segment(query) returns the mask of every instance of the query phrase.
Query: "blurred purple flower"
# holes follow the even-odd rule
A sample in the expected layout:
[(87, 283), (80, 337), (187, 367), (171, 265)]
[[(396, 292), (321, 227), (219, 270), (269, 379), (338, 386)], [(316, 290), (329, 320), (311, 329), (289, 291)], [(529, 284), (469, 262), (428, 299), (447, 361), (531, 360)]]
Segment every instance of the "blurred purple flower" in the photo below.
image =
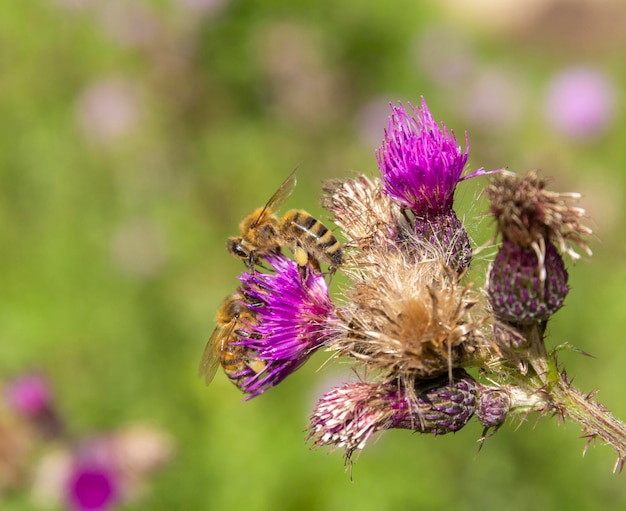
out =
[(437, 26), (431, 26), (417, 35), (414, 48), (416, 62), (420, 70), (424, 72), (431, 80), (442, 85), (456, 85), (468, 76), (475, 66), (475, 56), (469, 40), (457, 27), (442, 25)]
[(51, 407), (51, 394), (48, 381), (41, 375), (36, 373), (28, 373), (20, 376), (9, 382), (6, 387), (5, 392), (7, 400), (12, 407), (19, 412), (29, 417), (35, 417), (48, 412)]
[(133, 47), (147, 46), (162, 37), (162, 19), (156, 11), (144, 2), (127, 2), (123, 0), (108, 0), (104, 2), (98, 2), (95, 6), (99, 21), (103, 31), (116, 43), (122, 46)]
[(380, 126), (386, 124), (389, 114), (389, 102), (387, 97), (379, 97), (375, 98), (370, 98), (366, 103), (362, 105), (356, 115), (355, 121), (357, 133), (362, 143), (366, 146), (375, 149), (380, 145)]
[(524, 112), (528, 107), (523, 78), (510, 70), (504, 70), (500, 68), (482, 69), (466, 90), (467, 95), (463, 100), (461, 108), (468, 120), (486, 130), (499, 131), (513, 127), (518, 124)]
[(109, 142), (122, 137), (130, 132), (138, 122), (139, 110), (137, 90), (131, 81), (118, 78), (106, 78), (93, 83), (79, 96), (77, 104), (78, 123), (87, 137), (99, 142)]
[(68, 503), (73, 510), (80, 511), (96, 511), (109, 509), (118, 500), (118, 484), (112, 467), (100, 462), (90, 461), (85, 461), (78, 459), (72, 469), (68, 480), (67, 493)]
[(572, 67), (558, 73), (552, 80), (548, 86), (545, 99), (545, 109), (547, 120), (555, 129), (564, 135), (577, 140), (594, 138), (601, 135), (609, 126), (613, 119), (616, 100), (616, 92), (615, 85), (607, 75), (598, 69), (583, 67)]

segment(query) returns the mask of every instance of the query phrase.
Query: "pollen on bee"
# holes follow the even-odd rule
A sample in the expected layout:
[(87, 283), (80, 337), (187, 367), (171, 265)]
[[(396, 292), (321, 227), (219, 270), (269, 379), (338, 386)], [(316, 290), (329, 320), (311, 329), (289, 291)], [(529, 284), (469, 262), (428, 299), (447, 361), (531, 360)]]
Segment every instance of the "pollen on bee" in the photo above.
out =
[(306, 265), (309, 259), (309, 256), (306, 250), (300, 246), (296, 246), (294, 250), (294, 258), (299, 267), (303, 267)]

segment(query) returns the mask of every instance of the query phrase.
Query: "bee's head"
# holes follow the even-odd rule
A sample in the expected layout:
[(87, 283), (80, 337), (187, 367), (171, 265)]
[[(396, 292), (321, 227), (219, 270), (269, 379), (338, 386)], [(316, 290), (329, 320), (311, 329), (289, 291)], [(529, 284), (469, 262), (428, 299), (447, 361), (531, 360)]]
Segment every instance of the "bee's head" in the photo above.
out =
[(248, 260), (250, 257), (250, 251), (243, 245), (243, 241), (242, 237), (230, 237), (227, 242), (227, 248), (230, 254), (241, 259)]

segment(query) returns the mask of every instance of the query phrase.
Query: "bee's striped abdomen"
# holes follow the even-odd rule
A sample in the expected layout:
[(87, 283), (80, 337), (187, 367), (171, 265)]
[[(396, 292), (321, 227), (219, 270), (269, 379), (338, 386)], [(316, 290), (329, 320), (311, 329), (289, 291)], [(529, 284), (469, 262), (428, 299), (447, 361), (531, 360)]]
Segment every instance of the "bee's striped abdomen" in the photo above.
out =
[(335, 267), (340, 266), (343, 262), (343, 255), (340, 243), (332, 232), (320, 221), (316, 219), (304, 210), (291, 210), (286, 213), (281, 222), (282, 233), (285, 238), (303, 247), (310, 255)]

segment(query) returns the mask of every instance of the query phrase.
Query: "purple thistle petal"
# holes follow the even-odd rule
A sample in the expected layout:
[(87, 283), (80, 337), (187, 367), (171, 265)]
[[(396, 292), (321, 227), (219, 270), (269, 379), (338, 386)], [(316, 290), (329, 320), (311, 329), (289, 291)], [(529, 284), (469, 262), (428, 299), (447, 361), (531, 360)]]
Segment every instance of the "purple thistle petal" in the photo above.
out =
[(409, 104), (414, 116), (410, 115), (401, 103), (398, 107), (391, 105), (392, 112), (382, 145), (376, 153), (385, 193), (393, 199), (414, 211), (419, 216), (451, 210), (456, 184), (462, 180), (489, 173), (481, 169), (462, 177), (463, 171), (468, 158), (469, 144), (467, 132), (465, 136), (466, 144), (465, 153), (461, 150), (453, 131), (449, 131), (444, 124), (438, 125), (429, 110), (426, 102), (422, 97), (422, 107), (415, 107)]
[(328, 292), (328, 286), (322, 275), (310, 270), (302, 278), (297, 264), (292, 260), (283, 256), (269, 255), (266, 259), (275, 273), (244, 273), (239, 277), (247, 291), (248, 300), (259, 303), (246, 304), (256, 316), (255, 324), (248, 325), (249, 330), (239, 343), (255, 353), (255, 358), (268, 362), (266, 368), (258, 374), (254, 374), (244, 385), (244, 390), (254, 397), (280, 382), (304, 363), (315, 350), (324, 345), (332, 338), (332, 331), (329, 327), (329, 322), (335, 317), (334, 308)]

